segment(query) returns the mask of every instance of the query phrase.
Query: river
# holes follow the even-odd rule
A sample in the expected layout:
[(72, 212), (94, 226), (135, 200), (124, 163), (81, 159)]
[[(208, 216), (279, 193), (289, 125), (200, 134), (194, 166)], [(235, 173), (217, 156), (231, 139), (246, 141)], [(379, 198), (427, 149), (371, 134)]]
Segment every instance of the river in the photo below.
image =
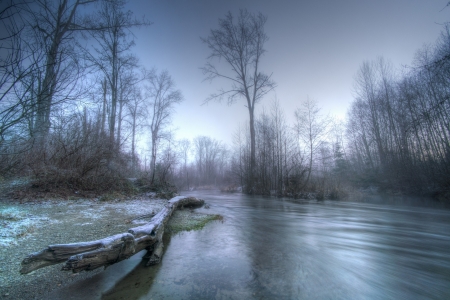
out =
[(200, 212), (221, 214), (225, 220), (211, 222), (202, 231), (186, 232), (171, 237), (167, 242), (162, 263), (156, 267), (146, 268), (140, 262), (140, 255), (110, 267), (86, 282), (80, 282), (56, 292), (53, 296), (68, 299), (153, 299), (450, 299), (450, 209), (426, 205), (422, 202), (388, 204), (380, 202), (298, 201), (283, 199), (213, 192), (191, 193), (205, 199), (211, 208), (200, 208)]

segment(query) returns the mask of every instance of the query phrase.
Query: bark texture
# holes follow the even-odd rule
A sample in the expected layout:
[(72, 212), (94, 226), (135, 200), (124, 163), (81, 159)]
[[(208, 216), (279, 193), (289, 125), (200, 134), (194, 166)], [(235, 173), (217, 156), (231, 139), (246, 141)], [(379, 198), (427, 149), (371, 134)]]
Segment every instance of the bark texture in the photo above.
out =
[(163, 238), (165, 225), (174, 211), (180, 207), (199, 207), (205, 204), (203, 200), (192, 197), (185, 197), (179, 196), (171, 199), (160, 212), (153, 217), (150, 222), (144, 225), (129, 229), (127, 233), (121, 233), (98, 240), (94, 241), (66, 244), (49, 245), (46, 249), (28, 255), (22, 262), (21, 274), (27, 274), (40, 268), (64, 262), (66, 262), (61, 270), (71, 270), (75, 273), (85, 270), (88, 271), (93, 270), (102, 266), (108, 266), (128, 258), (146, 248), (148, 252), (145, 257), (149, 259), (147, 265), (153, 265), (160, 262), (163, 252)]

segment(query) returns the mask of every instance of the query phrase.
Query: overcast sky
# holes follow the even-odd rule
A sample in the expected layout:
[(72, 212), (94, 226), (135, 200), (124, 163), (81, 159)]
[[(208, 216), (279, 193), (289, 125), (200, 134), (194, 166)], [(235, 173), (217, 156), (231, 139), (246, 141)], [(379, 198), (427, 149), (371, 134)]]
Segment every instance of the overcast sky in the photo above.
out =
[(205, 63), (209, 54), (207, 46), (201, 42), (200, 37), (207, 37), (211, 29), (218, 29), (218, 19), (224, 17), (229, 10), (235, 15), (241, 7), (252, 12), (260, 12), (268, 16), (265, 30), (270, 39), (265, 46), (267, 51), (261, 63), (262, 71), (272, 75), (277, 87), (275, 91), (267, 95), (259, 105), (259, 112), (264, 105), (268, 110), (273, 99), (277, 98), (291, 122), (294, 111), (307, 96), (317, 100), (324, 114), (330, 114), (339, 118), (345, 118), (347, 110), (352, 100), (354, 76), (363, 61), (376, 59), (379, 55), (391, 61), (398, 71), (403, 66), (412, 64), (415, 52), (427, 44), (433, 44), (438, 37), (445, 21), (450, 20), (450, 8), (443, 9), (449, 0), (330, 0), (304, 1), (284, 0), (132, 0), (128, 5), (137, 18), (145, 15), (154, 25), (136, 30), (136, 46), (133, 51), (139, 56), (141, 64), (148, 68), (167, 69), (186, 99), (178, 108), (173, 120), (177, 138), (192, 138), (199, 135), (207, 135), (231, 144), (232, 136), (239, 124), (248, 123), (248, 113), (243, 100), (229, 107), (226, 103), (213, 102), (202, 106), (203, 101), (219, 86), (228, 87), (229, 83), (220, 81), (212, 84), (206, 81), (200, 69)]

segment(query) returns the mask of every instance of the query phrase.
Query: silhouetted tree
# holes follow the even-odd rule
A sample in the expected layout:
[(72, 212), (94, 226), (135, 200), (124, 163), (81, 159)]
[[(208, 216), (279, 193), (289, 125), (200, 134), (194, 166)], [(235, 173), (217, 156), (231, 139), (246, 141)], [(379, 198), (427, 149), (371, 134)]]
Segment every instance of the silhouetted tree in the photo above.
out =
[(253, 179), (256, 162), (255, 122), (254, 113), (256, 104), (270, 91), (274, 89), (276, 85), (271, 79), (271, 75), (266, 75), (260, 71), (260, 64), (262, 56), (265, 52), (264, 45), (268, 38), (264, 30), (264, 26), (268, 17), (261, 14), (252, 14), (245, 10), (241, 10), (236, 21), (231, 13), (228, 13), (224, 19), (219, 19), (219, 29), (213, 30), (207, 38), (202, 38), (202, 41), (207, 45), (211, 52), (209, 60), (215, 59), (224, 60), (231, 70), (224, 68), (219, 69), (209, 61), (202, 69), (208, 80), (212, 80), (218, 78), (224, 79), (231, 82), (231, 87), (227, 89), (222, 89), (217, 93), (211, 95), (206, 101), (227, 99), (229, 105), (241, 98), (245, 99), (247, 108), (249, 113), (249, 123), (251, 146), (249, 178), (246, 183), (247, 192), (252, 193), (254, 181)]
[(314, 166), (315, 155), (319, 152), (322, 145), (326, 140), (330, 124), (331, 126), (331, 120), (320, 115), (320, 108), (318, 107), (316, 102), (308, 98), (302, 105), (302, 106), (295, 111), (296, 122), (295, 126), (299, 140), (303, 145), (308, 158), (308, 163), (307, 176), (302, 188), (303, 189), (308, 183)]
[(109, 117), (109, 133), (111, 145), (114, 145), (116, 125), (118, 116), (117, 108), (120, 103), (121, 91), (121, 87), (126, 88), (125, 83), (121, 84), (121, 74), (125, 73), (125, 69), (131, 67), (136, 66), (137, 62), (136, 57), (128, 52), (134, 44), (132, 37), (131, 29), (137, 27), (150, 25), (150, 22), (146, 20), (138, 20), (132, 17), (132, 11), (125, 11), (126, 0), (120, 0), (113, 1), (109, 0), (102, 0), (100, 9), (90, 20), (91, 27), (95, 29), (90, 31), (92, 37), (96, 40), (97, 44), (92, 47), (96, 55), (92, 54), (89, 50), (86, 54), (89, 58), (101, 71), (105, 77), (111, 97)]
[[(37, 70), (34, 64), (28, 63), (29, 55), (27, 55), (24, 33), (26, 26), (23, 17), (26, 13), (24, 3), (12, 1), (3, 1), (0, 7), (0, 23), (2, 27), (0, 34), (0, 133), (0, 147), (4, 145), (5, 141), (10, 130), (25, 120), (31, 118), (34, 111), (34, 106), (31, 97), (33, 90), (33, 84), (29, 79), (31, 74)], [(24, 130), (26, 135), (28, 130)], [(14, 135), (19, 135), (16, 131)]]
[(188, 161), (189, 153), (191, 149), (191, 143), (189, 139), (180, 139), (182, 140), (178, 141), (178, 145), (183, 163), (181, 175), (182, 179), (182, 182), (184, 182), (188, 190), (190, 187), (190, 185), (188, 167), (187, 163)]
[(148, 106), (149, 124), (151, 135), (151, 159), (150, 164), (151, 178), (152, 184), (155, 179), (158, 145), (161, 139), (165, 138), (169, 134), (165, 130), (169, 124), (174, 111), (174, 106), (184, 100), (180, 90), (175, 89), (175, 83), (167, 71), (158, 72), (155, 70), (148, 75), (146, 90), (146, 97), (148, 100)]
[(29, 59), (36, 59), (32, 62), (39, 65), (43, 73), (38, 77), (39, 85), (36, 92), (35, 115), (33, 129), (33, 134), (41, 143), (49, 133), (51, 122), (50, 123), (51, 111), (55, 101), (55, 96), (58, 91), (65, 90), (65, 94), (60, 97), (64, 99), (71, 91), (67, 87), (70, 81), (75, 87), (80, 70), (80, 65), (77, 59), (76, 42), (76, 37), (79, 32), (86, 29), (86, 25), (80, 15), (80, 10), (82, 6), (96, 1), (94, 0), (77, 0), (73, 1), (67, 0), (50, 1), (46, 0), (38, 0), (24, 6), (27, 12), (29, 28), (29, 35), (33, 42), (28, 44), (33, 48), (30, 51), (42, 52), (42, 59), (34, 54)]

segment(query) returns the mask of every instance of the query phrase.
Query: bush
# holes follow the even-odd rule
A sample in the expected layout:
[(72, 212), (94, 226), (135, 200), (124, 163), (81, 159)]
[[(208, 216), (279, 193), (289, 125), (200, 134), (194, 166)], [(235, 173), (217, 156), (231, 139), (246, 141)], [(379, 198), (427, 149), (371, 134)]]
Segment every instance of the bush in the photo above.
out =
[[(117, 149), (106, 135), (98, 130), (99, 127), (86, 122), (83, 118), (75, 115), (61, 120), (50, 133), (44, 142), (37, 143), (34, 139), (27, 140), (27, 147), (20, 145), (27, 151), (5, 154), (0, 162), (0, 169), (9, 169), (12, 176), (31, 176), (32, 188), (45, 192), (61, 191), (68, 192), (90, 191), (94, 193), (101, 193), (117, 191), (129, 193), (136, 192), (133, 184), (126, 179), (129, 174), (131, 157)], [(9, 158), (13, 163), (6, 164)], [(15, 148), (10, 146), (9, 150)]]
[(135, 185), (139, 191), (144, 193), (147, 192), (151, 192), (155, 193), (158, 198), (170, 199), (177, 195), (178, 192), (176, 186), (165, 181), (161, 182), (157, 180), (152, 183), (150, 178), (147, 173), (146, 175), (139, 178), (135, 181)]

